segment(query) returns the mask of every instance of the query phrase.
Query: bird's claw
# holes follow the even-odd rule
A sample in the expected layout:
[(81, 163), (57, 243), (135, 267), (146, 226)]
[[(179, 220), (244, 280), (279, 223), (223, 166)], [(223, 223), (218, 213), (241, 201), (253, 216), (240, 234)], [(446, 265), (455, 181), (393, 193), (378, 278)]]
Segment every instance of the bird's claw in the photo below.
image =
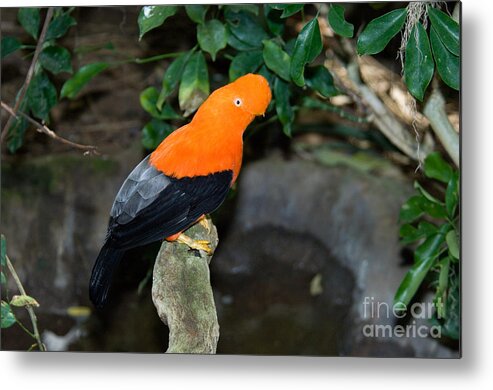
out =
[(183, 234), (181, 234), (177, 239), (177, 241), (188, 246), (189, 248), (197, 250), (201, 250), (205, 252), (207, 254), (211, 256), (213, 252), (210, 246), (210, 242), (206, 240), (195, 240)]
[(206, 240), (194, 240), (194, 246), (191, 246), (192, 249), (201, 250), (202, 250), (208, 254), (208, 255), (212, 255), (212, 250), (210, 246), (210, 242)]

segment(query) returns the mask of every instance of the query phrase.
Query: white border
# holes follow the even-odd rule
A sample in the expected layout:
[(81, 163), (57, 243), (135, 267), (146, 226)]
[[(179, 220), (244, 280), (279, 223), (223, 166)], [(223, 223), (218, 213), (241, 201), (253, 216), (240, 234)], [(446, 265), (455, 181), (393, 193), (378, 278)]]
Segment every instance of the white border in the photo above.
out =
[[(61, 353), (35, 354), (0, 352), (1, 388), (34, 389), (139, 389), (170, 388), (178, 385), (180, 389), (212, 387), (216, 389), (229, 388), (271, 388), (294, 389), (327, 388), (396, 389), (489, 388), (493, 382), (491, 364), (493, 352), (492, 286), (493, 270), (492, 241), (493, 173), (491, 159), (493, 155), (492, 60), (492, 1), (464, 0), (463, 5), (463, 172), (463, 360), (444, 360), (339, 358), (262, 357), (228, 356), (162, 356), (158, 355)], [(62, 3), (46, 1), (1, 0), (1, 6), (50, 5)], [(62, 5), (136, 4), (128, 1), (103, 2), (87, 1), (64, 1)], [(197, 3), (197, 1), (176, 1), (173, 3)], [(146, 4), (164, 3), (161, 1), (150, 1)]]

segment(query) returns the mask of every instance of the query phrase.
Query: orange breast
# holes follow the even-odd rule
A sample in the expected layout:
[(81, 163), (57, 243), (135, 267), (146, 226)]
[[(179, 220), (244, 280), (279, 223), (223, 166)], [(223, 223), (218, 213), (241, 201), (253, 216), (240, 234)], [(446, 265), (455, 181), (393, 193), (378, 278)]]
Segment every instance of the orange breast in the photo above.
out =
[(200, 128), (194, 127), (193, 122), (177, 130), (167, 137), (151, 155), (150, 161), (153, 166), (167, 175), (178, 178), (200, 176), (227, 170), (233, 170), (233, 182), (235, 181), (241, 169), (243, 145), (241, 133), (225, 135), (215, 129), (209, 129), (205, 126)]

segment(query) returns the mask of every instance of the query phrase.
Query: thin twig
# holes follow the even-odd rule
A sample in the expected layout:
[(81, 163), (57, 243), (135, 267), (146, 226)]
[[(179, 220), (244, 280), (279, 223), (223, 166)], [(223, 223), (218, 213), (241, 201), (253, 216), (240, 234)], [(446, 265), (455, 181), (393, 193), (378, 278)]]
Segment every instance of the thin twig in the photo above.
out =
[[(34, 310), (30, 305), (26, 305), (25, 307), (29, 314), (33, 328), (33, 333), (37, 343), (40, 351), (46, 351), (46, 348), (42, 342), (40, 336), (37, 325), (37, 319)], [(8, 256), (6, 256), (7, 267), (12, 275), (15, 282), (19, 290), (22, 295), (27, 295), (25, 290)]]
[[(50, 21), (53, 15), (54, 9), (53, 7), (49, 7), (47, 12), (42, 30), (38, 40), (31, 64), (28, 71), (24, 82), (19, 92), (18, 97), (15, 103), (13, 110), (14, 114), (16, 114), (19, 109), (27, 91), (30, 83), (34, 74), (35, 68), (40, 52), (41, 52)], [(0, 145), (5, 140), (13, 117), (17, 117), (14, 115), (8, 119), (0, 137)]]
[(36, 127), (39, 132), (43, 133), (56, 140), (62, 143), (78, 149), (84, 150), (86, 153), (90, 154), (99, 155), (99, 153), (96, 146), (80, 144), (66, 139), (58, 135), (44, 124), (42, 124), (33, 119), (22, 111), (18, 111), (17, 114), (13, 111), (15, 110), (2, 101), (0, 101), (1, 107), (9, 113), (13, 117), (18, 118), (18, 114), (24, 118)]

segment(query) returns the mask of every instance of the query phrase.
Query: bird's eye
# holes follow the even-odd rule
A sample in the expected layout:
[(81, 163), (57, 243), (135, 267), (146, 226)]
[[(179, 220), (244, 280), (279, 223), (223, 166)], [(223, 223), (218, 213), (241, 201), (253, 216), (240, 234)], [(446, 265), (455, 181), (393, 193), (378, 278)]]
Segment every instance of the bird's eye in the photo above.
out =
[(242, 104), (242, 100), (239, 98), (235, 98), (234, 100), (234, 104), (238, 107), (240, 107)]

